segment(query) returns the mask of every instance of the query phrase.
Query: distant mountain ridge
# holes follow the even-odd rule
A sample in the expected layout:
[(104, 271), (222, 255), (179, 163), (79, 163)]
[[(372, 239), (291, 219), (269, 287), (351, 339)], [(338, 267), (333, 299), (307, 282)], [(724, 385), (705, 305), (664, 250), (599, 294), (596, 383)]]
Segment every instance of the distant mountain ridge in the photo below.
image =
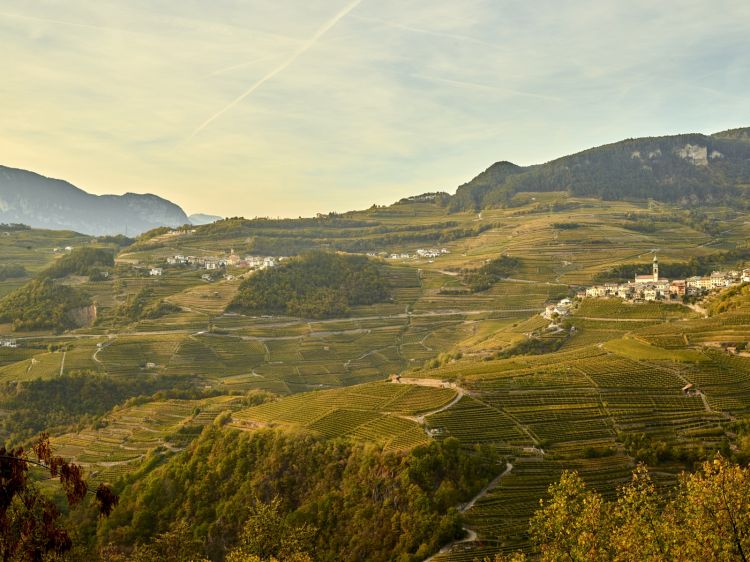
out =
[(215, 215), (211, 215), (202, 213), (197, 213), (189, 216), (188, 218), (191, 224), (196, 225), (196, 226), (210, 224), (224, 219), (220, 216)]
[(507, 162), (498, 162), (467, 183), (459, 187), (449, 204), (452, 211), (474, 210), (508, 203), (515, 193), (527, 192), (567, 191), (573, 195), (599, 197), (612, 200), (631, 199), (651, 199), (692, 205), (707, 201), (731, 200), (745, 197), (750, 187), (750, 128), (739, 128), (710, 135), (688, 134), (630, 139), (590, 149), (543, 164), (523, 167)]
[(0, 166), (0, 223), (22, 223), (33, 227), (57, 230), (70, 230), (91, 235), (120, 234), (136, 235), (156, 227), (165, 226), (175, 227), (189, 223), (188, 215), (177, 205), (153, 194), (96, 195), (90, 194), (63, 180), (48, 178), (30, 171)]

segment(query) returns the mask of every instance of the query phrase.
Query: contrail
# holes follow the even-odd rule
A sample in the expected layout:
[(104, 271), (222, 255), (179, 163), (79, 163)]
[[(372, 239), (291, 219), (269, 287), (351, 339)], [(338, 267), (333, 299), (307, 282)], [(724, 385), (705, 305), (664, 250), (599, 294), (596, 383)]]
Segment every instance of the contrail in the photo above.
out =
[(50, 18), (34, 16), (22, 14), (5, 12), (0, 12), (0, 17), (14, 18), (41, 22), (46, 23), (50, 23), (58, 25), (64, 25), (90, 29), (101, 31), (112, 31), (144, 35), (148, 35), (148, 33), (137, 30), (128, 29), (88, 23), (62, 20)]
[(299, 57), (315, 45), (315, 43), (358, 5), (360, 4), (362, 0), (354, 0), (327, 22), (317, 30), (313, 36), (295, 51), (277, 67), (272, 70), (257, 81), (244, 92), (206, 120), (191, 133), (186, 140), (191, 139), (224, 113), (231, 109), (262, 86), (265, 83), (290, 66)]

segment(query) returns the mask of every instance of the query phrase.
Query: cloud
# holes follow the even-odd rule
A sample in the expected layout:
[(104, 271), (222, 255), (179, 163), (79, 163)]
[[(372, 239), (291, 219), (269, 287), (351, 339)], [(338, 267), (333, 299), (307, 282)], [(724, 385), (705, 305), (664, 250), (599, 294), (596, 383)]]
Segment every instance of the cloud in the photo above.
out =
[(548, 101), (562, 101), (560, 97), (524, 91), (512, 88), (508, 88), (501, 86), (484, 84), (461, 80), (457, 80), (419, 74), (413, 74), (414, 77), (430, 81), (448, 84), (460, 87), (493, 92), (501, 94), (505, 97), (512, 96), (528, 97)]
[(750, 86), (749, 2), (722, 0), (721, 10), (697, 0), (656, 4), (643, 0), (620, 4), (570, 0), (561, 11), (556, 0), (384, 0), (356, 3), (351, 0), (255, 0), (91, 2), (87, 0), (3, 0), (0, 29), (4, 68), (0, 99), (0, 162), (67, 179), (94, 193), (157, 192), (193, 210), (226, 215), (307, 215), (316, 211), (343, 210), (394, 201), (405, 195), (437, 189), (451, 190), (499, 159), (531, 164), (621, 138), (692, 130), (710, 132), (750, 123), (746, 92)]
[(321, 37), (322, 37), (342, 19), (360, 4), (362, 0), (354, 0), (332, 18), (322, 25), (309, 40), (308, 40), (279, 65), (266, 74), (254, 83), (246, 90), (228, 104), (207, 119), (191, 132), (187, 140), (191, 139), (224, 113), (228, 111), (234, 107), (257, 90), (264, 84), (293, 64), (297, 59), (316, 44)]
[(366, 22), (375, 23), (395, 29), (447, 39), (468, 43), (483, 47), (494, 49), (502, 48), (500, 45), (468, 36), (455, 33), (446, 32), (427, 29), (405, 24), (372, 17), (362, 16), (352, 16)]

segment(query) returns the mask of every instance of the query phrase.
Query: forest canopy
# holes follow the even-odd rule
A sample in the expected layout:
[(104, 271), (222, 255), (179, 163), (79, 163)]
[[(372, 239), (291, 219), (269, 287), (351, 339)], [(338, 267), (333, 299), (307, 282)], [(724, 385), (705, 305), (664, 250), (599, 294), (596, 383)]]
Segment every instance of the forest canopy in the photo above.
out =
[(55, 283), (51, 278), (33, 279), (0, 300), (0, 322), (11, 323), (14, 331), (47, 329), (58, 330), (76, 327), (76, 322), (71, 313), (76, 310), (91, 305), (91, 300), (87, 295), (70, 287)]
[(87, 247), (73, 248), (73, 250), (59, 259), (41, 273), (41, 277), (49, 277), (54, 279), (66, 277), (68, 275), (88, 275), (97, 267), (114, 267), (114, 254), (112, 250), (101, 248)]
[(337, 317), (347, 314), (351, 306), (372, 304), (386, 300), (389, 296), (389, 288), (377, 264), (365, 257), (314, 251), (292, 259), (275, 268), (259, 271), (243, 282), (236, 297), (230, 305), (229, 310), (252, 314), (281, 314), (311, 318)]
[[(126, 548), (146, 543), (188, 521), (195, 541), (202, 546), (197, 554), (217, 561), (224, 560), (228, 550), (245, 542), (242, 537), (254, 515), (268, 511), (269, 504), (280, 527), (290, 529), (304, 527), (317, 529), (312, 542), (306, 549), (316, 561), (418, 562), (448, 542), (463, 536), (461, 517), (454, 506), (477, 493), (502, 467), (488, 449), (466, 452), (451, 438), (404, 452), (387, 452), (375, 445), (345, 440), (325, 440), (310, 434), (274, 429), (243, 432), (216, 426), (208, 427), (185, 451), (148, 473), (129, 479), (117, 489), (122, 501), (109, 520), (100, 523), (98, 542)], [(254, 550), (253, 554), (266, 556), (284, 554)]]
[(521, 267), (521, 262), (519, 258), (504, 255), (491, 260), (476, 270), (467, 271), (464, 275), (463, 282), (468, 285), (471, 292), (480, 292), (488, 289), (497, 282), (514, 274)]

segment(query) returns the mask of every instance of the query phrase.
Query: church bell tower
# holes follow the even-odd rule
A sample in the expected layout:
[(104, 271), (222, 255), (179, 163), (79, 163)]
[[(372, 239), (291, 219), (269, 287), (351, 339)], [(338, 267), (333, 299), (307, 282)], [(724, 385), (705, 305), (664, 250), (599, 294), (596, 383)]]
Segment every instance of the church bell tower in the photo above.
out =
[(658, 282), (659, 278), (659, 267), (658, 260), (657, 256), (654, 256), (653, 261), (653, 278), (654, 282)]

